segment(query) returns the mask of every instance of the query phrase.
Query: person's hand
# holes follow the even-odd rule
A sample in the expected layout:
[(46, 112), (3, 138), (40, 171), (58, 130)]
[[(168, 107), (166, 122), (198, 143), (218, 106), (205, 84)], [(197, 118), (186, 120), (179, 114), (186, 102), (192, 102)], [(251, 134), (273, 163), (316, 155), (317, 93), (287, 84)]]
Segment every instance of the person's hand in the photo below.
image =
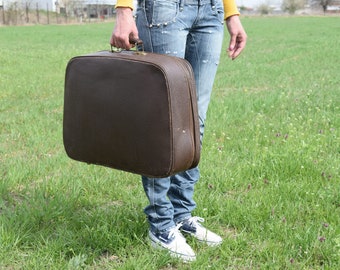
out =
[(233, 60), (239, 56), (242, 51), (245, 47), (247, 38), (247, 35), (242, 25), (238, 15), (234, 15), (227, 18), (226, 23), (230, 36), (230, 41), (228, 49), (228, 53), (229, 57)]
[(125, 49), (130, 49), (135, 45), (130, 43), (129, 39), (130, 40), (135, 41), (133, 40), (138, 40), (138, 32), (131, 8), (129, 8), (121, 7), (116, 9), (116, 23), (114, 28), (112, 34), (110, 41), (110, 44), (115, 47)]

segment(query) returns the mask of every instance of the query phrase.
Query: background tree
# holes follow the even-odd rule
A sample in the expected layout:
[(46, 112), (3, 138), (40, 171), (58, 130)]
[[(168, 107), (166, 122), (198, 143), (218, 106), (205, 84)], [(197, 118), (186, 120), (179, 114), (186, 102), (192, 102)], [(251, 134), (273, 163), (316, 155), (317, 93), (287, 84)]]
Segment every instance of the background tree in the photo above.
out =
[(325, 13), (327, 9), (327, 5), (328, 6), (331, 4), (332, 0), (319, 0), (320, 2), (320, 6), (321, 4), (324, 13)]
[(271, 13), (272, 9), (268, 4), (263, 4), (265, 3), (261, 4), (257, 9), (259, 13), (260, 12), (261, 15), (265, 15)]
[(282, 9), (289, 12), (289, 14), (293, 14), (297, 11), (296, 10), (303, 8), (305, 4), (305, 0), (284, 0), (282, 3)]

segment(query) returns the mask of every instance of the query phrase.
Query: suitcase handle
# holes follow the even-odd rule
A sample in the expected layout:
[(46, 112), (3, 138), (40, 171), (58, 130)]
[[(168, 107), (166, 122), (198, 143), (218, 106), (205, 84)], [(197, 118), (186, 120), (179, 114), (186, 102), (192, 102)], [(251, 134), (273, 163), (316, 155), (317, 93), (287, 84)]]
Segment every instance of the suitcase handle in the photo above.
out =
[(132, 44), (134, 44), (136, 46), (143, 45), (143, 41), (140, 39), (129, 39), (129, 43)]
[(129, 39), (130, 44), (134, 44), (136, 48), (137, 51), (144, 53), (144, 45), (142, 40), (140, 39)]
[[(144, 49), (144, 45), (142, 40), (140, 39), (129, 39), (129, 43), (134, 45), (136, 49), (137, 53), (143, 54), (145, 53)], [(111, 45), (111, 52), (119, 52), (123, 50), (119, 48), (115, 48), (115, 47)]]

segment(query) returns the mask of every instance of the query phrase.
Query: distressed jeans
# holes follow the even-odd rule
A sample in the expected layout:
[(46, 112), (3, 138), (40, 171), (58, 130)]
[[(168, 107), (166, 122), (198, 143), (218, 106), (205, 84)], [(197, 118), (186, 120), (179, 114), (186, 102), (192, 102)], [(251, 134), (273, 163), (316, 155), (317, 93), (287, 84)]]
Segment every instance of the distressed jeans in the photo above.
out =
[[(223, 18), (223, 6), (221, 0), (139, 0), (136, 16), (136, 21), (140, 37), (143, 41), (145, 51), (176, 56), (188, 60), (192, 67), (194, 72), (196, 86), (200, 129), (201, 145), (203, 137), (204, 126), (214, 80), (220, 56), (223, 38), (224, 23)], [(174, 226), (179, 222), (191, 216), (191, 212), (195, 209), (196, 204), (193, 198), (195, 184), (199, 178), (199, 169), (197, 167), (166, 178), (150, 178), (142, 176), (143, 187), (150, 203), (144, 211), (148, 218), (151, 230), (155, 232), (162, 232)]]

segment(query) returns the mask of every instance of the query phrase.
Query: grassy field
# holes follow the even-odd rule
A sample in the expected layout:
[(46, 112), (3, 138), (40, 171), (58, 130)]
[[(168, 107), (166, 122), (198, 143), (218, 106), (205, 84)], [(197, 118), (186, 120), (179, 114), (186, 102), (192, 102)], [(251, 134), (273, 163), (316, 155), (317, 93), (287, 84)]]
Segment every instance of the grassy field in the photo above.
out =
[[(221, 247), (211, 249), (193, 240), (188, 240), (197, 253), (197, 261), (190, 264), (183, 264), (170, 258), (165, 252), (152, 250), (146, 240), (148, 226), (143, 210), (147, 202), (140, 183), (139, 176), (98, 166), (91, 166), (71, 160), (66, 156), (62, 143), (63, 89), (65, 68), (68, 60), (73, 56), (110, 48), (108, 42), (112, 28), (109, 23), (87, 25), (11, 27), (0, 28), (0, 239), (0, 269), (274, 269), (340, 269), (340, 176), (339, 172), (340, 130), (340, 17), (247, 17), (242, 19), (249, 36), (247, 48), (239, 59), (231, 61), (223, 54), (218, 72), (209, 112), (200, 168), (202, 177), (196, 188), (196, 199), (198, 206), (194, 214), (206, 218), (205, 224), (223, 236), (224, 241)], [(224, 51), (229, 41), (226, 36)]]

